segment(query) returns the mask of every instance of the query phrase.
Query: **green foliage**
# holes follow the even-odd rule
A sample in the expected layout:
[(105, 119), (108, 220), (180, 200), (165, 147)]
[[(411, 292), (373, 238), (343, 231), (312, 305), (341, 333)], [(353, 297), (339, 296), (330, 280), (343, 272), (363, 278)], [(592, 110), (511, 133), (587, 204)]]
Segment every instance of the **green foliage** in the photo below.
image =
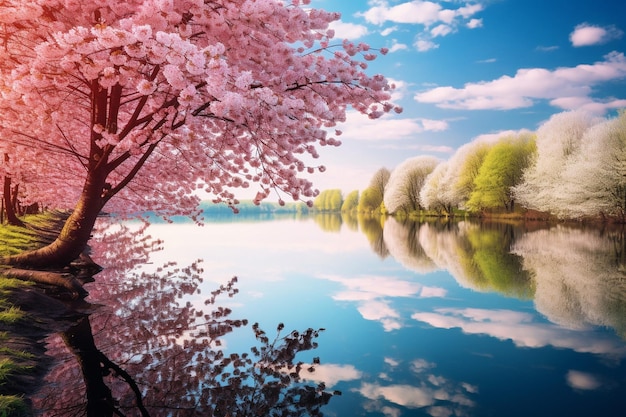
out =
[(313, 208), (317, 211), (341, 211), (343, 202), (342, 194), (340, 189), (323, 190), (314, 201)]
[(341, 210), (343, 212), (350, 212), (355, 211), (358, 209), (359, 199), (359, 192), (358, 190), (354, 190), (347, 195), (342, 205)]
[(456, 197), (457, 202), (463, 203), (467, 201), (474, 190), (475, 186), (474, 182), (476, 178), (488, 152), (492, 145), (485, 143), (478, 143), (477, 145), (472, 147), (470, 152), (466, 157), (459, 172), (458, 178), (451, 188), (453, 188), (453, 192)]
[(358, 207), (358, 211), (362, 213), (371, 213), (379, 210), (383, 201), (383, 195), (376, 189), (371, 187), (367, 187), (361, 194), (359, 201)]
[(0, 395), (0, 417), (24, 417), (28, 415), (28, 409), (23, 399), (20, 397), (13, 395)]
[(517, 137), (505, 137), (489, 149), (474, 181), (474, 188), (466, 204), (468, 209), (475, 211), (486, 209), (504, 208), (512, 212), (514, 203), (512, 188), (519, 183), (522, 179), (524, 169), (528, 166), (536, 149), (534, 135), (530, 134), (522, 134)]

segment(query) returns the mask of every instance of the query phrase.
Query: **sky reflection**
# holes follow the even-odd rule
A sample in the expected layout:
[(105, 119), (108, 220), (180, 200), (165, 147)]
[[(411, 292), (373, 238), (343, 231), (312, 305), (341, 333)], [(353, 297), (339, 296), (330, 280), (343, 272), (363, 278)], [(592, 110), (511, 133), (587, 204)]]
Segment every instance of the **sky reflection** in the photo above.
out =
[(416, 312), (411, 317), (415, 320), (426, 323), (434, 327), (445, 329), (458, 328), (467, 334), (484, 334), (502, 340), (511, 340), (517, 346), (521, 347), (538, 348), (547, 346), (569, 349), (582, 353), (592, 353), (614, 359), (620, 359), (626, 356), (626, 345), (620, 340), (609, 334), (599, 334), (590, 330), (578, 331), (563, 328), (553, 324), (537, 322), (532, 315), (509, 310), (439, 308), (432, 312)]
[[(181, 266), (203, 258), (201, 291), (182, 300), (200, 308), (207, 293), (236, 274), (240, 293), (224, 303), (238, 315), (269, 329), (283, 321), (287, 328), (325, 328), (316, 353), (322, 360), (315, 373), (301, 375), (309, 381), (325, 382), (329, 388), (343, 390), (344, 396), (332, 399), (325, 414), (339, 416), (480, 416), (485, 415), (552, 416), (560, 408), (569, 416), (586, 415), (600, 403), (608, 407), (626, 404), (618, 394), (626, 391), (626, 344), (622, 338), (626, 300), (624, 285), (619, 279), (622, 263), (615, 261), (611, 238), (586, 231), (555, 230), (526, 233), (509, 226), (485, 228), (463, 222), (447, 225), (386, 223), (384, 229), (370, 227), (362, 232), (343, 227), (329, 234), (311, 219), (236, 223), (209, 223), (205, 226), (156, 224), (147, 229), (154, 237), (163, 240), (163, 250), (151, 253), (149, 269), (175, 259)], [(232, 335), (223, 343), (226, 351), (240, 351), (250, 346), (251, 335)], [(522, 399), (536, 397), (536, 405)], [(540, 409), (539, 404), (552, 404)]]

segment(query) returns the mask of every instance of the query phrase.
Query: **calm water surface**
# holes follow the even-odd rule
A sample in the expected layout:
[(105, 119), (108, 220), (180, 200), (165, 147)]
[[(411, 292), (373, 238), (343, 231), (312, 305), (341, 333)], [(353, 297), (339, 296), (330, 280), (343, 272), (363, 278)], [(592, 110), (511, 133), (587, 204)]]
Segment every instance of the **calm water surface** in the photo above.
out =
[[(327, 391), (342, 391), (321, 409), (325, 416), (619, 416), (626, 411), (626, 246), (623, 232), (575, 229), (563, 227), (526, 231), (507, 225), (481, 226), (464, 222), (452, 224), (401, 224), (390, 218), (382, 228), (378, 221), (357, 221), (330, 216), (314, 218), (207, 222), (204, 227), (182, 222), (153, 224), (143, 231), (137, 222), (105, 229), (94, 243), (94, 258), (106, 268), (88, 288), (90, 305), (81, 307), (89, 316), (68, 333), (49, 338), (49, 350), (57, 362), (35, 404), (43, 415), (84, 415), (89, 392), (92, 405), (104, 381), (126, 415), (141, 415), (131, 384), (137, 388), (150, 415), (202, 415), (202, 401), (217, 401), (197, 393), (224, 370), (214, 368), (215, 352), (248, 352), (256, 342), (251, 327), (256, 321), (273, 339), (278, 323), (284, 323), (285, 331), (325, 328), (316, 340), (319, 348), (301, 353), (298, 358), (307, 364), (320, 357), (315, 373), (301, 373), (313, 386), (323, 381)], [(95, 350), (116, 366), (84, 387), (90, 366), (99, 372), (84, 354)], [(234, 277), (238, 278), (230, 295), (220, 294), (212, 305), (204, 303), (211, 293)], [(225, 319), (225, 335), (209, 332), (202, 323)], [(229, 413), (212, 410), (217, 416)], [(119, 371), (124, 369), (132, 383)]]

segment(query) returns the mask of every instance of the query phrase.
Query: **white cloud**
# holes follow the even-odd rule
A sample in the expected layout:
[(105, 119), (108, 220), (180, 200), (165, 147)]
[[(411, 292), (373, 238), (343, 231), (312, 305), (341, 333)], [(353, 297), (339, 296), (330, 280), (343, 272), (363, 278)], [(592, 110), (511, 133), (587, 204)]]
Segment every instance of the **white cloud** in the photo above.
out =
[(412, 1), (389, 7), (388, 2), (381, 2), (364, 13), (362, 15), (368, 22), (379, 25), (389, 21), (397, 23), (404, 23), (429, 25), (439, 20), (439, 14), (441, 7), (439, 4), (428, 1)]
[(418, 51), (423, 52), (433, 49), (435, 49), (439, 47), (439, 45), (429, 40), (422, 39), (418, 39), (414, 44), (414, 45)]
[(348, 140), (373, 141), (400, 140), (413, 138), (418, 134), (427, 131), (442, 131), (449, 128), (447, 121), (418, 118), (399, 118), (395, 116), (389, 115), (373, 120), (355, 111), (348, 111), (346, 117), (346, 121), (337, 127), (344, 133), (338, 138), (343, 141)]
[[(390, 5), (388, 1), (379, 0), (369, 3), (373, 6), (363, 13), (357, 15), (365, 18), (367, 22), (377, 25), (382, 25), (388, 22), (399, 24), (421, 25), (423, 28), (413, 45), (420, 53), (439, 47), (431, 39), (437, 37), (446, 36), (457, 31), (457, 28), (463, 25), (471, 29), (482, 26), (482, 19), (473, 18), (474, 15), (485, 8), (479, 3), (468, 3), (456, 9), (446, 8), (437, 2), (418, 0), (408, 1), (395, 5)], [(396, 30), (396, 26), (382, 31), (383, 37)]]
[(626, 99), (610, 99), (598, 101), (587, 97), (561, 97), (550, 101), (551, 105), (567, 110), (579, 110), (586, 111), (592, 114), (599, 115), (605, 114), (608, 110), (615, 109), (620, 109), (626, 107)]
[(566, 378), (567, 384), (571, 387), (575, 389), (582, 390), (595, 390), (601, 387), (601, 383), (599, 379), (595, 376), (591, 374), (579, 371), (571, 370), (567, 372)]
[(403, 50), (407, 50), (409, 49), (407, 45), (402, 43), (400, 43), (395, 39), (392, 40), (392, 45), (393, 46), (389, 47), (389, 53), (397, 52), (398, 51)]
[(383, 30), (380, 32), (381, 36), (387, 36), (394, 32), (398, 30), (398, 28), (397, 26), (393, 26)]
[(623, 53), (614, 52), (605, 56), (603, 61), (592, 64), (582, 64), (575, 67), (563, 67), (552, 70), (541, 68), (531, 68), (521, 69), (513, 76), (506, 75), (494, 80), (465, 84), (461, 89), (450, 86), (443, 86), (430, 89), (415, 95), (415, 100), (424, 103), (432, 103), (442, 108), (473, 110), (483, 110), (490, 109), (505, 110), (530, 107), (538, 100), (552, 100), (555, 106), (564, 102), (557, 100), (565, 97), (591, 100), (592, 86), (626, 77), (626, 59)]
[(421, 123), (425, 131), (443, 131), (447, 130), (449, 126), (447, 122), (443, 120), (439, 120), (429, 119), (421, 118), (423, 119), (418, 119)]
[(487, 59), (476, 61), (478, 63), (494, 63), (498, 60), (495, 58), (489, 58)]
[(483, 26), (483, 20), (474, 18), (469, 20), (466, 25), (468, 28), (473, 29), (478, 28)]
[(339, 21), (335, 21), (330, 23), (329, 28), (335, 30), (335, 38), (340, 39), (348, 39), (352, 40), (360, 38), (368, 34), (368, 30), (366, 26), (350, 23)]
[(446, 24), (440, 24), (431, 29), (430, 33), (432, 37), (446, 36), (454, 31), (454, 29), (450, 26)]
[(574, 47), (588, 46), (606, 43), (612, 40), (621, 38), (623, 34), (622, 31), (613, 26), (604, 27), (592, 25), (585, 23), (576, 26), (574, 30), (570, 35), (570, 41)]
[(484, 9), (483, 5), (479, 3), (472, 3), (474, 4), (469, 4), (458, 9), (457, 10), (457, 15), (458, 15), (464, 18), (469, 18)]

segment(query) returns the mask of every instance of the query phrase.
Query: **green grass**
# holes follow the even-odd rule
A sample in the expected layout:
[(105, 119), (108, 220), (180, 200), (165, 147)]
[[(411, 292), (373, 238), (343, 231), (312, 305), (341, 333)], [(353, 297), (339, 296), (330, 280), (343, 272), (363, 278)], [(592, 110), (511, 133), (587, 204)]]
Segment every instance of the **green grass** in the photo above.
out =
[(28, 229), (7, 225), (0, 226), (0, 240), (2, 243), (0, 246), (0, 256), (7, 256), (19, 253), (25, 250), (32, 249), (42, 244), (43, 243), (37, 235), (35, 231)]
[(25, 403), (21, 397), (13, 395), (0, 395), (0, 417), (20, 417), (28, 415), (28, 409)]
[[(21, 320), (25, 318), (25, 313), (18, 307), (11, 306), (0, 311), (0, 323), (10, 324), (14, 324)], [(2, 300), (0, 300), (0, 308), (2, 308)]]
[(0, 347), (0, 355), (4, 356), (4, 355), (13, 357), (19, 359), (24, 360), (28, 360), (36, 358), (34, 354), (24, 351), (22, 351), (5, 347)]
[(6, 278), (1, 276), (1, 268), (0, 271), (0, 297), (7, 295), (9, 290), (22, 287), (22, 288), (26, 285), (32, 285), (32, 283), (27, 281), (20, 280), (12, 278)]
[(8, 358), (0, 358), (0, 386), (4, 385), (8, 380), (11, 376), (20, 373), (25, 373), (31, 371), (33, 368), (33, 366), (27, 365), (21, 365), (12, 360)]
[(23, 251), (37, 248), (45, 245), (51, 236), (46, 237), (47, 231), (60, 229), (66, 216), (63, 212), (52, 211), (41, 214), (28, 215), (20, 219), (28, 226), (26, 228), (8, 225), (0, 225), (0, 252), (0, 256), (7, 256), (19, 253)]
[[(25, 216), (22, 220), (29, 226), (24, 228), (7, 225), (0, 225), (0, 257), (8, 256), (43, 246), (55, 237), (49, 230), (59, 230), (65, 217), (62, 212), (48, 212), (43, 214)], [(0, 333), (0, 344), (10, 341), (15, 336), (10, 328), (27, 318), (27, 314), (17, 307), (13, 306), (9, 299), (9, 294), (12, 289), (31, 285), (24, 281), (2, 277), (2, 270), (0, 265), (0, 324), (5, 328)], [(0, 350), (0, 393), (4, 385), (8, 384), (11, 377), (17, 374), (27, 374), (33, 371), (34, 366), (22, 364), (36, 362), (36, 357), (31, 353), (2, 346)], [(29, 415), (29, 408), (21, 395), (0, 395), (0, 417), (24, 417)]]

